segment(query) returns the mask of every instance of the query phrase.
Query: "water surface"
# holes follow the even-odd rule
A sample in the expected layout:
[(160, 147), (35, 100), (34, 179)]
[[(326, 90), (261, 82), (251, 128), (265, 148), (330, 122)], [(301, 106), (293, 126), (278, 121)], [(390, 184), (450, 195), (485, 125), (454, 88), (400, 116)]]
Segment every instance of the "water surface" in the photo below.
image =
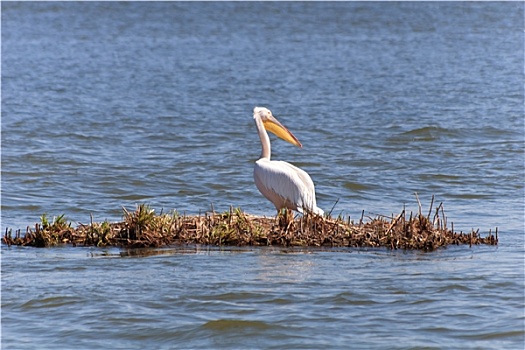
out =
[(434, 194), (457, 230), (479, 229), (484, 233), (499, 227), (499, 247), (452, 247), (428, 254), (379, 250), (293, 250), (269, 248), (219, 249), (200, 247), (160, 250), (158, 255), (115, 249), (69, 248), (38, 249), (2, 247), (2, 345), (6, 348), (249, 348), (422, 348), (524, 348), (524, 196), (523, 3), (228, 3), (2, 2), (2, 189), (2, 230), (33, 225), (44, 212), (51, 216), (65, 214), (72, 223), (122, 219), (122, 206), (132, 210), (137, 203), (148, 203), (159, 211), (177, 210), (191, 215), (214, 207), (218, 212), (235, 205), (252, 214), (274, 215), (274, 207), (257, 192), (251, 172), (261, 149), (250, 111), (257, 105), (267, 106), (301, 140), (303, 150), (272, 137), (273, 157), (292, 162), (309, 172), (316, 185), (319, 206), (355, 218), (400, 212), (404, 207), (417, 211), (416, 191), (426, 211)]

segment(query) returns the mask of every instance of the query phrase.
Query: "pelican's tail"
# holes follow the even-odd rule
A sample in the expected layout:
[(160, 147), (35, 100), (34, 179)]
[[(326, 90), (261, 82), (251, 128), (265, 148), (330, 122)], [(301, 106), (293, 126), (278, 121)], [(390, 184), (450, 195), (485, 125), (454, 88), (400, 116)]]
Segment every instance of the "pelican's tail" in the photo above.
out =
[(324, 211), (318, 207), (316, 205), (313, 209), (309, 208), (297, 208), (297, 211), (304, 215), (306, 213), (315, 214), (317, 215), (324, 216)]
[(313, 211), (313, 213), (321, 216), (324, 216), (324, 211), (318, 207), (315, 207)]

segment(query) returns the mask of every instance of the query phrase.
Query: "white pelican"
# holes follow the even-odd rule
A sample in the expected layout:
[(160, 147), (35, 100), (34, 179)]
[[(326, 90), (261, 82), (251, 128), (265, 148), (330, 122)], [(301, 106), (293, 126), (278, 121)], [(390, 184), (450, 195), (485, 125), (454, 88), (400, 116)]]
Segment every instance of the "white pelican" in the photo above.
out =
[(262, 107), (255, 107), (253, 116), (255, 121), (262, 146), (261, 158), (255, 163), (254, 174), (255, 183), (260, 192), (270, 201), (273, 203), (278, 211), (284, 208), (295, 210), (301, 213), (307, 212), (322, 215), (324, 214), (323, 210), (317, 207), (316, 202), (314, 183), (308, 173), (293, 165), (283, 161), (271, 161), (271, 148), (269, 136), (266, 130), (270, 131), (280, 138), (302, 148), (302, 146), (298, 139), (274, 117), (269, 109)]

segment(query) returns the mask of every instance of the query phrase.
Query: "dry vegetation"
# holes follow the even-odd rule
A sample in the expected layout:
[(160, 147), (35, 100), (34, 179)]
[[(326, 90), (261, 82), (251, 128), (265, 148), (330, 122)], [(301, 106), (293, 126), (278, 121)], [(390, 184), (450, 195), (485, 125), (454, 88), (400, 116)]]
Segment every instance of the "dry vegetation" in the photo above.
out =
[(225, 246), (274, 246), (331, 247), (385, 247), (393, 249), (413, 249), (430, 251), (443, 246), (465, 244), (473, 245), (482, 244), (496, 245), (498, 241), (497, 228), (494, 236), (491, 231), (483, 238), (477, 230), (468, 233), (454, 232), (453, 224), (448, 228), (442, 204), (432, 210), (433, 199), (428, 214), (424, 216), (419, 203), (419, 212), (415, 215), (402, 212), (394, 217), (379, 216), (363, 223), (363, 217), (356, 223), (342, 217), (333, 218), (329, 215), (325, 218), (315, 215), (295, 216), (289, 211), (283, 211), (276, 217), (259, 217), (250, 215), (237, 208), (221, 213), (212, 212), (196, 216), (181, 215), (177, 212), (156, 215), (153, 209), (146, 205), (138, 205), (134, 213), (124, 209), (123, 222), (111, 223), (105, 221), (101, 223), (91, 222), (74, 228), (66, 220), (63, 215), (55, 218), (50, 222), (44, 214), (41, 218), (41, 223), (35, 224), (34, 228), (27, 227), (25, 235), (19, 230), (13, 235), (12, 231), (7, 229), (2, 239), (5, 244), (42, 247), (70, 244), (74, 246), (115, 246), (131, 248), (194, 244)]

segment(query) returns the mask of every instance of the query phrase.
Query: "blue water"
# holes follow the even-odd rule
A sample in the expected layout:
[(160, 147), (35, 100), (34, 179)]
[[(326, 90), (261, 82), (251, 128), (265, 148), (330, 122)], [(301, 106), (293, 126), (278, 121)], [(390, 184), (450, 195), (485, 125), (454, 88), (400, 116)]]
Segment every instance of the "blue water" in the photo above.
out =
[(366, 217), (417, 209), (416, 191), (426, 211), (433, 194), (458, 232), (479, 228), (482, 235), (499, 228), (498, 247), (451, 247), (428, 254), (382, 250), (310, 250), (192, 247), (142, 251), (64, 247), (48, 249), (2, 247), (2, 346), (7, 349), (116, 348), (444, 348), (523, 349), (525, 333), (524, 298), (524, 6), (523, 2), (395, 3), (276, 3), (2, 2), (1, 231), (33, 225), (44, 212), (51, 216), (65, 214), (74, 225), (91, 221), (121, 221), (123, 206), (132, 210), (137, 203), (147, 203), (159, 211), (176, 210), (190, 214), (239, 206), (250, 214), (274, 216), (274, 206), (257, 192), (251, 172), (261, 149), (251, 114), (255, 105), (268, 107), (302, 142), (303, 150), (272, 137), (272, 157), (294, 163), (307, 171), (315, 181), (319, 207), (358, 219), (364, 209)]

